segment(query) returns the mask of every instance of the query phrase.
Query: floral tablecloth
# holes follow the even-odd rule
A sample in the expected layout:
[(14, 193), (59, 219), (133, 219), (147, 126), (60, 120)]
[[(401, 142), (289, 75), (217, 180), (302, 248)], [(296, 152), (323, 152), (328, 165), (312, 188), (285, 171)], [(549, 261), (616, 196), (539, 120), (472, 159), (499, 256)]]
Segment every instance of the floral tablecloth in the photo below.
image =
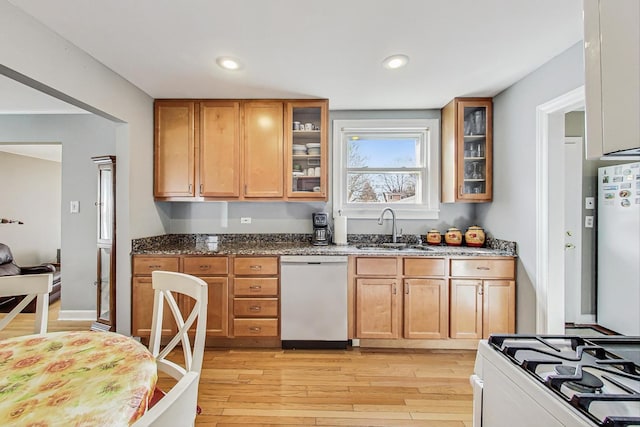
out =
[(0, 341), (0, 426), (24, 426), (34, 427), (57, 426), (128, 426), (145, 412), (157, 379), (157, 368), (153, 356), (143, 345), (128, 337), (112, 332), (81, 332), (56, 332), (43, 335), (32, 335), (8, 339)]

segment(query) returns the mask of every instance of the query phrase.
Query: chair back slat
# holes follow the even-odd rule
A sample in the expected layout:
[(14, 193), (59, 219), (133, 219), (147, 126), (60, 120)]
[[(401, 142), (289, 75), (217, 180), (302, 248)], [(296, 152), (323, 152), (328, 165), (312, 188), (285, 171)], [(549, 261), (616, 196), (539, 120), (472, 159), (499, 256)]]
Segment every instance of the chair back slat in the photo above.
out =
[(53, 283), (53, 275), (49, 273), (42, 274), (6, 276), (0, 276), (0, 297), (15, 296), (25, 296), (0, 322), (0, 330), (4, 329), (35, 297), (36, 303), (34, 333), (39, 334), (47, 333), (49, 294), (51, 292)]

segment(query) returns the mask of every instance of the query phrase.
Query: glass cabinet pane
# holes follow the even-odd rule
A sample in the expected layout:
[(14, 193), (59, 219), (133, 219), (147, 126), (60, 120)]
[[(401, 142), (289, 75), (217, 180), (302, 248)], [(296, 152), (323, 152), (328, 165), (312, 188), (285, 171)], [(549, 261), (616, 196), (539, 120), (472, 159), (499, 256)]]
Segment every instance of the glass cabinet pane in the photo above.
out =
[(321, 164), (321, 148), (322, 150), (321, 137), (322, 107), (293, 107), (292, 136), (292, 190), (295, 192), (319, 192), (321, 189), (321, 180), (326, 166)]
[(97, 284), (98, 288), (98, 305), (97, 309), (98, 313), (98, 319), (107, 321), (108, 322), (112, 320), (110, 317), (110, 287), (111, 279), (110, 275), (111, 271), (111, 248), (99, 248), (98, 256), (99, 256), (98, 264), (99, 268), (99, 279)]
[(464, 111), (463, 115), (464, 119), (463, 127), (464, 131), (463, 137), (464, 141), (463, 146), (464, 151), (463, 156), (463, 177), (462, 194), (482, 194), (486, 192), (487, 166), (487, 160), (486, 156), (487, 146), (487, 138), (486, 134), (487, 124), (487, 108), (483, 106), (472, 106), (470, 107), (464, 107)]

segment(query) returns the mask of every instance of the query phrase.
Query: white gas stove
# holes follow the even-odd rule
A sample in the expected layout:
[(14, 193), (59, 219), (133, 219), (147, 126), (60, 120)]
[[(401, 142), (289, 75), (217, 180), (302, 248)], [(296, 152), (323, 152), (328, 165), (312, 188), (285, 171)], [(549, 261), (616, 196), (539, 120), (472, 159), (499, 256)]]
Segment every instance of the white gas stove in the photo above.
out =
[(574, 427), (619, 427), (640, 426), (640, 338), (624, 337), (585, 338), (570, 336), (495, 335), (480, 342), (473, 375), (471, 381), (474, 388), (474, 427), (553, 427), (557, 426)]

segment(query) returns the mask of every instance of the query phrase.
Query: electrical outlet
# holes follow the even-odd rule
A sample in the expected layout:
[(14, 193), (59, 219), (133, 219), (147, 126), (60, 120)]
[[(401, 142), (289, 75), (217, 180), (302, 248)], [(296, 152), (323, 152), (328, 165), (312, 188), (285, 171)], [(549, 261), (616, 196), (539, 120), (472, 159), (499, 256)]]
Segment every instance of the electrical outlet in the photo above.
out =
[(70, 201), (70, 213), (79, 213), (79, 201)]
[(251, 224), (252, 220), (252, 218), (250, 217), (241, 217), (240, 222), (242, 224)]
[(593, 228), (594, 226), (594, 217), (592, 216), (585, 216), (585, 228)]
[(585, 209), (594, 209), (595, 207), (595, 198), (593, 197), (586, 197), (585, 200)]

